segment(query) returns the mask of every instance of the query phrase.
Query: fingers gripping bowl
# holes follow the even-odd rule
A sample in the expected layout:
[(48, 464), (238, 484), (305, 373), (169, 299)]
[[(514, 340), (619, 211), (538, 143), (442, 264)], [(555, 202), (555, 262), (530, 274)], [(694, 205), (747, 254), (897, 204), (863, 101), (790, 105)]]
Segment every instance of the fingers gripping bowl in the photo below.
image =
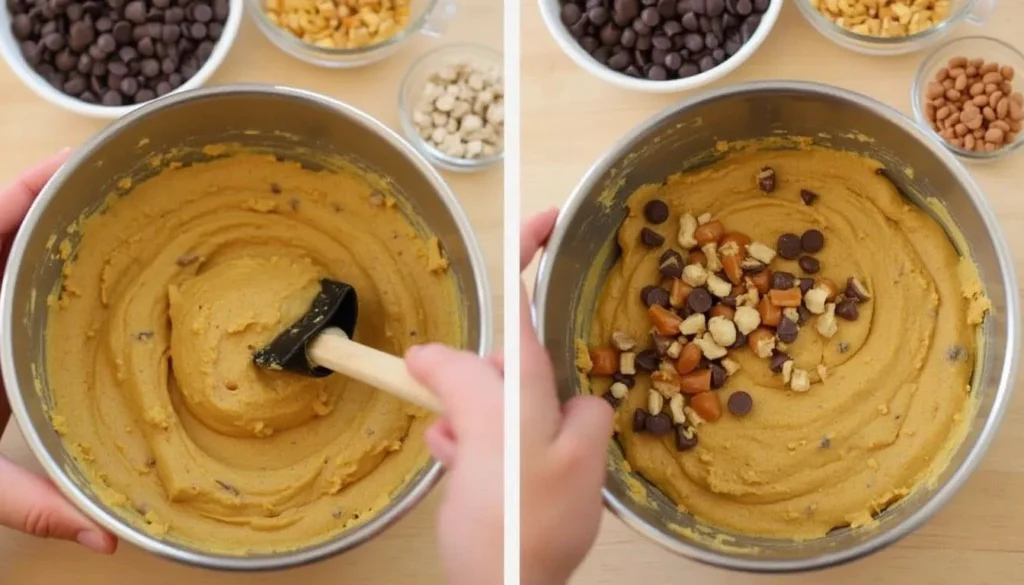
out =
[[(653, 459), (637, 459), (637, 440), (631, 437), (621, 411), (616, 415), (619, 440), (611, 444), (611, 461), (604, 491), (607, 506), (633, 527), (668, 548), (701, 561), (732, 568), (757, 571), (794, 571), (829, 566), (868, 554), (910, 533), (946, 502), (977, 465), (1002, 416), (1016, 372), (1019, 308), (1014, 274), (1010, 257), (997, 225), (980, 192), (957, 162), (910, 122), (884, 106), (851, 92), (814, 84), (770, 82), (741, 85), (693, 99), (659, 115), (626, 138), (590, 170), (563, 211), (541, 263), (535, 298), (535, 319), (542, 340), (552, 353), (558, 380), (574, 380), (560, 388), (563, 400), (579, 393), (584, 384), (577, 372), (577, 339), (589, 340), (591, 328), (606, 328), (611, 284), (624, 282), (623, 257), (634, 258), (635, 250), (618, 253), (624, 239), (640, 235), (633, 231), (616, 234), (627, 218), (627, 198), (680, 188), (678, 203), (707, 194), (730, 231), (768, 231), (771, 211), (757, 211), (756, 221), (739, 226), (721, 210), (746, 205), (753, 209), (773, 194), (754, 195), (751, 201), (733, 202), (747, 189), (721, 182), (737, 167), (740, 180), (770, 191), (760, 168), (747, 168), (725, 155), (724, 144), (781, 137), (815, 137), (801, 141), (772, 143), (782, 150), (762, 154), (779, 159), (779, 174), (801, 148), (828, 148), (831, 156), (865, 155), (885, 166), (884, 176), (915, 203), (934, 200), (951, 216), (957, 236), (949, 239), (930, 221), (943, 247), (972, 258), (992, 308), (977, 334), (978, 357), (970, 384), (973, 403), (963, 440), (949, 450), (949, 464), (924, 484), (863, 525), (805, 537), (778, 536), (778, 532), (798, 533), (826, 509), (802, 508), (789, 521), (770, 530), (720, 528), (731, 520), (720, 517), (698, 521), (675, 502), (686, 497), (690, 510), (700, 510), (701, 498), (719, 502), (710, 508), (760, 513), (755, 505), (786, 500), (766, 495), (793, 487), (769, 484), (760, 493), (754, 475), (740, 493), (729, 491), (729, 470), (712, 467), (735, 456), (760, 413), (770, 412), (772, 401), (798, 405), (800, 400), (828, 399), (818, 392), (845, 387), (851, 397), (858, 393), (855, 377), (875, 374), (835, 365), (836, 378), (800, 395), (770, 381), (757, 381), (752, 412), (748, 395), (713, 426), (697, 427), (697, 437), (709, 446), (684, 452), (652, 450)], [(818, 446), (793, 443), (791, 455), (783, 438), (781, 446), (764, 438), (767, 462), (750, 472), (769, 474), (772, 461), (784, 470)], [(824, 256), (840, 225), (856, 219), (833, 216), (822, 253), (822, 272), (857, 255), (850, 247), (830, 259)], [(656, 472), (674, 473), (676, 463), (698, 488), (668, 497), (661, 487), (674, 485)], [(872, 316), (863, 308), (860, 323), (845, 323), (848, 331), (885, 329), (878, 320), (885, 303), (878, 303)], [(753, 353), (742, 347), (735, 358), (744, 365), (737, 379), (748, 383), (760, 368), (770, 377), (767, 366), (746, 361)], [(735, 430), (733, 452), (710, 452), (727, 427)], [(806, 214), (795, 191), (775, 194), (775, 200), (792, 196), (792, 216)], [(639, 203), (629, 221), (659, 220)], [(834, 160), (827, 160), (828, 184), (841, 179)], [(793, 431), (784, 416), (771, 428), (781, 436)], [(700, 168), (702, 182), (669, 175)], [(921, 210), (903, 204), (891, 186), (891, 209)], [(824, 185), (817, 213), (833, 209)], [(632, 316), (632, 287), (618, 304)], [(671, 243), (677, 236), (668, 222), (658, 227)], [(855, 478), (872, 469), (866, 458), (862, 468), (848, 470)], [(959, 292), (946, 291), (947, 304), (957, 305)], [(854, 192), (880, 177), (871, 171)], [(632, 467), (648, 472), (643, 475), (626, 471), (624, 452)], [(727, 382), (718, 393), (739, 391)], [(799, 334), (808, 339), (818, 338), (814, 330)], [(641, 324), (635, 333), (645, 334), (651, 325)]]
[(5, 314), (3, 367), (12, 409), (32, 449), (58, 487), (80, 508), (123, 539), (161, 556), (213, 568), (244, 570), (277, 568), (309, 562), (349, 549), (381, 532), (418, 502), (438, 479), (441, 469), (420, 447), (426, 416), (370, 388), (337, 376), (315, 380), (255, 369), (249, 347), (258, 348), (307, 309), (322, 276), (344, 280), (359, 290), (362, 308), (355, 339), (396, 355), (413, 343), (439, 340), (480, 352), (488, 350), (491, 330), (489, 298), (481, 257), (468, 223), (447, 187), (412, 148), (378, 122), (345, 105), (314, 94), (279, 87), (231, 86), (169, 97), (119, 120), (75, 155), (45, 188), (15, 240), (1, 295)]

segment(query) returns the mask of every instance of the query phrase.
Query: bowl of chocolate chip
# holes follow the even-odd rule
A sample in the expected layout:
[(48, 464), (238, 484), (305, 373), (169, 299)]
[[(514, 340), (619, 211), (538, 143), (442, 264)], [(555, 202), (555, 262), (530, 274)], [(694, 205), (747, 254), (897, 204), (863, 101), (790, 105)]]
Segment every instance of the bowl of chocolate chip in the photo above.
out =
[(9, 0), (0, 15), (0, 53), (17, 76), (38, 96), (69, 111), (95, 118), (118, 118), (142, 104), (166, 95), (201, 87), (222, 63), (236, 38), (243, 10), (242, 0), (88, 0), (84, 2), (69, 0)]
[(692, 90), (724, 77), (750, 58), (772, 30), (781, 10), (783, 0), (538, 0), (543, 20), (559, 46), (577, 65), (603, 80), (622, 88), (651, 93), (668, 93)]
[(761, 82), (731, 86), (677, 103), (628, 134), (590, 169), (563, 209), (540, 264), (535, 295), (535, 326), (551, 354), (563, 401), (584, 393), (606, 399), (615, 409), (615, 431), (604, 492), (605, 504), (628, 525), (674, 552), (712, 565), (757, 572), (791, 572), (832, 566), (868, 555), (911, 533), (947, 503), (978, 466), (1004, 415), (1017, 373), (1020, 338), (1020, 303), (1012, 256), (985, 196), (958, 160), (924, 128), (884, 104), (836, 87), (800, 82)]

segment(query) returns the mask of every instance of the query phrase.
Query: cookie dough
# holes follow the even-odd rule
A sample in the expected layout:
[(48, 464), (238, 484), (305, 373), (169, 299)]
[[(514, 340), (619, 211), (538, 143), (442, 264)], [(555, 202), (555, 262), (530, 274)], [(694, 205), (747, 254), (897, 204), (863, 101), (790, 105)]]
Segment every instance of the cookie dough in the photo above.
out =
[[(356, 340), (398, 356), (409, 346), (429, 340), (457, 344), (461, 342), (461, 322), (454, 285), (435, 239), (422, 237), (390, 198), (354, 172), (310, 170), (260, 154), (238, 153), (194, 166), (170, 166), (116, 198), (105, 210), (81, 221), (81, 240), (66, 264), (62, 291), (52, 296), (48, 329), (48, 382), (54, 398), (53, 422), (99, 497), (153, 533), (224, 554), (248, 554), (293, 549), (319, 541), (375, 516), (429, 459), (421, 436), (429, 417), (414, 406), (339, 375), (318, 379), (255, 368), (250, 355), (308, 310), (322, 276), (348, 282), (359, 292), (360, 311)], [(58, 248), (66, 258), (72, 250), (67, 241)]]
[[(923, 485), (943, 469), (965, 433), (973, 406), (970, 383), (979, 352), (975, 333), (988, 307), (972, 262), (960, 256), (942, 227), (927, 213), (903, 199), (875, 161), (853, 154), (809, 147), (796, 150), (749, 149), (703, 169), (670, 177), (665, 184), (640, 187), (628, 200), (628, 215), (617, 235), (621, 254), (601, 290), (587, 346), (608, 346), (612, 332), (625, 332), (640, 342), (638, 349), (651, 347), (651, 323), (641, 297), (642, 287), (660, 282), (659, 257), (668, 248), (677, 248), (680, 215), (709, 213), (727, 228), (773, 246), (782, 233), (821, 229), (826, 243), (817, 256), (822, 276), (844, 285), (850, 275), (862, 278), (873, 298), (859, 305), (858, 320), (841, 321), (832, 339), (819, 334), (811, 319), (787, 350), (798, 368), (810, 374), (810, 390), (798, 393), (744, 344), (728, 354), (740, 367), (719, 390), (722, 418), (697, 426), (698, 446), (680, 453), (673, 433), (662, 436), (633, 432), (634, 410), (648, 407), (649, 374), (640, 374), (616, 411), (616, 430), (630, 467), (700, 521), (734, 533), (791, 539), (819, 538), (835, 527), (870, 523), (874, 514)], [(669, 219), (654, 226), (644, 217), (645, 204), (656, 198), (666, 201)], [(776, 170), (774, 192), (764, 194), (757, 178), (766, 165)], [(647, 226), (664, 235), (665, 243), (652, 247), (641, 242), (641, 230)], [(593, 394), (605, 394), (612, 381), (607, 376), (589, 376)], [(775, 259), (772, 266), (805, 277), (796, 260)], [(582, 372), (592, 367), (585, 349), (577, 353)], [(809, 205), (801, 197), (801, 189), (818, 195)], [(728, 397), (742, 390), (750, 396), (739, 396), (727, 411)]]

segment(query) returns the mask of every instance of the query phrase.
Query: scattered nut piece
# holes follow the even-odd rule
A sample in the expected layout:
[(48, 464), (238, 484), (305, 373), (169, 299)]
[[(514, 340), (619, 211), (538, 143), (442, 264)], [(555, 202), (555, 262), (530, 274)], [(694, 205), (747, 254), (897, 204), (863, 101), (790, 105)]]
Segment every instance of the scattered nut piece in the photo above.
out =
[(662, 410), (664, 405), (664, 398), (658, 390), (651, 389), (648, 393), (648, 412), (653, 415), (659, 414)]
[(677, 340), (673, 340), (668, 347), (665, 353), (666, 356), (672, 359), (677, 359), (681, 352), (683, 345)]
[(790, 385), (791, 389), (796, 392), (805, 392), (809, 390), (811, 386), (809, 373), (803, 369), (794, 368), (791, 376)]
[(721, 360), (721, 365), (725, 370), (728, 376), (731, 376), (738, 372), (741, 368), (741, 365), (737, 361), (727, 357)]
[(838, 332), (838, 324), (835, 315), (836, 303), (828, 303), (825, 307), (825, 312), (818, 317), (816, 325), (816, 330), (823, 336), (827, 338), (831, 338)]
[(725, 348), (731, 347), (736, 341), (736, 328), (733, 322), (724, 317), (719, 316), (717, 317), (712, 317), (708, 323), (708, 329), (715, 343)]
[(689, 250), (699, 245), (694, 235), (698, 226), (697, 221), (691, 213), (686, 213), (680, 217), (679, 224), (679, 233), (677, 239), (678, 244), (685, 250)]
[(785, 384), (789, 384), (791, 380), (795, 362), (790, 359), (783, 362), (782, 371), (783, 379)]
[[(651, 374), (652, 388), (663, 397), (670, 398), (680, 392), (680, 380), (677, 374), (673, 371), (668, 371), (660, 370)], [(658, 411), (650, 411), (655, 414)]]
[(759, 313), (755, 308), (748, 306), (738, 306), (735, 311), (734, 322), (736, 326), (743, 335), (748, 335), (760, 326), (761, 322)]
[(702, 214), (697, 217), (697, 221), (698, 225), (702, 226), (710, 222), (712, 218), (712, 214), (708, 212)]
[(705, 423), (705, 420), (698, 415), (692, 408), (687, 406), (688, 407), (684, 407), (684, 413), (688, 422), (689, 422), (692, 427), (696, 428)]
[(685, 318), (679, 326), (679, 332), (687, 336), (700, 335), (706, 331), (706, 318), (704, 314), (700, 313), (697, 313)]
[(670, 399), (669, 404), (669, 411), (675, 424), (684, 424), (687, 422), (684, 410), (684, 399), (682, 394), (677, 394)]
[(713, 273), (721, 271), (723, 267), (718, 254), (718, 245), (713, 241), (702, 246), (702, 251), (706, 259), (706, 269)]
[(827, 367), (823, 364), (818, 364), (816, 369), (819, 376), (822, 381), (827, 380), (828, 371)]
[(635, 341), (628, 333), (617, 331), (612, 333), (611, 338), (611, 344), (617, 349), (621, 351), (629, 351), (635, 349)]
[(773, 351), (776, 345), (776, 341), (772, 332), (766, 328), (758, 328), (749, 334), (747, 338), (750, 349), (759, 357), (763, 359), (767, 359), (771, 357)]
[(750, 256), (755, 259), (766, 265), (770, 264), (777, 253), (772, 248), (760, 242), (754, 241), (747, 246), (747, 251)]
[(620, 361), (619, 370), (622, 374), (629, 375), (636, 375), (635, 361), (636, 355), (635, 353), (626, 351), (620, 354)]

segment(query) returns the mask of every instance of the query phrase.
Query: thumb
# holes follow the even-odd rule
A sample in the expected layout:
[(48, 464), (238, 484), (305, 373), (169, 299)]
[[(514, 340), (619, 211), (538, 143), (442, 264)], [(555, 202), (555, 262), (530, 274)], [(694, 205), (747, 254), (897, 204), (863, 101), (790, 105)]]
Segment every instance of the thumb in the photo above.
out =
[(603, 475), (609, 439), (613, 433), (612, 420), (613, 412), (606, 400), (592, 396), (576, 396), (564, 405), (562, 426), (554, 446), (562, 455), (575, 460), (584, 460), (600, 462), (594, 469)]
[(76, 542), (97, 552), (111, 555), (116, 549), (116, 539), (102, 530), (69, 503), (50, 481), (36, 476), (16, 466), (7, 459), (0, 457), (0, 526), (4, 526), (32, 535), (45, 538), (53, 538)]
[(412, 347), (406, 354), (406, 361), (410, 374), (436, 394), (443, 404), (445, 416), (449, 421), (456, 439), (468, 436), (475, 438), (485, 437), (494, 432), (495, 428), (501, 429), (503, 414), (502, 376), (489, 361), (471, 352), (454, 349), (441, 344), (432, 343)]

